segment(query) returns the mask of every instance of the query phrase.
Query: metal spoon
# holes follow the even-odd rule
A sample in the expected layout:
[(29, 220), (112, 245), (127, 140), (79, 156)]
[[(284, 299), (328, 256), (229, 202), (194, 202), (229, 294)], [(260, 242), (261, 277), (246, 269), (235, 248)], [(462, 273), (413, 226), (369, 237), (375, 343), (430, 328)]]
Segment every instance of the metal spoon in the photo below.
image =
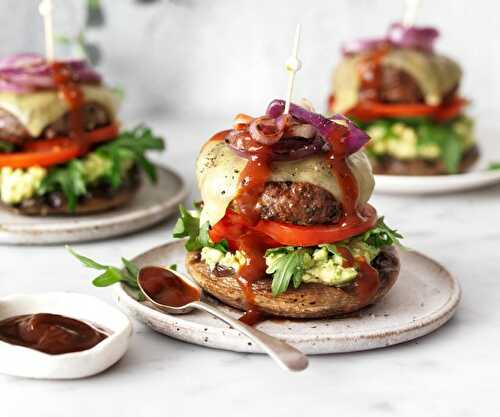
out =
[[(291, 371), (301, 371), (308, 367), (308, 359), (303, 353), (286, 343), (278, 339), (247, 325), (240, 321), (229, 316), (212, 305), (202, 301), (203, 291), (199, 286), (176, 271), (168, 268), (158, 267), (145, 267), (140, 270), (138, 280), (139, 288), (147, 300), (153, 304), (153, 306), (162, 311), (171, 314), (184, 314), (188, 313), (194, 309), (202, 310), (209, 313), (230, 325), (234, 329), (244, 334), (261, 348), (284, 369)], [(173, 282), (178, 278), (182, 281), (182, 285), (188, 285), (188, 297), (169, 298), (169, 304), (161, 303), (156, 300), (146, 291), (148, 275), (151, 276), (154, 272), (151, 268), (157, 268), (159, 273), (169, 273), (174, 275)], [(166, 290), (174, 293), (181, 287), (171, 286)]]

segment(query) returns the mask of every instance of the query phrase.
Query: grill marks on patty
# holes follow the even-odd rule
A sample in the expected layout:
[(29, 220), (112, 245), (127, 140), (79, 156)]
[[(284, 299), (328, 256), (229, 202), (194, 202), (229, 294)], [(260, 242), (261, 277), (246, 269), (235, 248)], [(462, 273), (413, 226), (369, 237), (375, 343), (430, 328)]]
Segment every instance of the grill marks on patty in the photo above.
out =
[[(12, 143), (16, 145), (22, 145), (26, 142), (32, 139), (32, 138), (21, 122), (13, 115), (5, 109), (0, 108), (0, 140)], [(111, 118), (106, 109), (102, 106), (93, 102), (89, 102), (84, 105), (83, 110), (84, 114), (83, 118), (85, 131), (90, 131), (111, 124)], [(46, 127), (38, 139), (51, 138), (65, 136), (69, 136), (69, 113), (67, 113), (50, 125)]]
[(257, 204), (262, 219), (302, 225), (329, 224), (333, 224), (338, 222), (342, 213), (342, 208), (340, 204), (331, 193), (320, 187), (315, 185), (303, 182), (268, 182)]

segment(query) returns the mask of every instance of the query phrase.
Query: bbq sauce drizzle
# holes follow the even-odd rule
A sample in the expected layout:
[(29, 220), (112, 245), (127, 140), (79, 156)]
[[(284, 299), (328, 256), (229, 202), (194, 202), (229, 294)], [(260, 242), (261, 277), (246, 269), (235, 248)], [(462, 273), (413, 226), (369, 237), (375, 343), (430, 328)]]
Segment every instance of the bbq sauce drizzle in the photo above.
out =
[[(348, 155), (345, 139), (348, 132), (347, 127), (339, 125), (325, 139), (330, 146), (330, 151), (327, 155), (332, 172), (342, 192), (342, 205), (344, 213), (339, 227), (348, 227), (357, 225), (365, 221), (358, 205), (359, 190), (356, 178), (352, 172), (347, 161)], [(255, 151), (240, 174), (238, 193), (233, 201), (239, 212), (251, 227), (255, 225), (261, 220), (258, 205), (259, 199), (272, 172), (271, 163), (271, 147), (255, 143), (253, 147)], [(248, 324), (252, 325), (262, 321), (265, 317), (256, 306), (255, 296), (252, 285), (265, 275), (266, 265), (264, 255), (269, 246), (264, 243), (261, 234), (252, 230), (248, 230), (240, 236), (236, 245), (239, 250), (245, 253), (246, 264), (240, 267), (237, 278), (244, 295), (246, 304), (246, 313), (239, 319)], [(378, 272), (361, 257), (354, 258), (348, 249), (339, 247), (339, 251), (344, 258), (344, 267), (358, 266), (358, 277), (354, 285), (355, 291), (358, 297), (360, 307), (366, 305), (379, 288), (380, 284)], [(229, 131), (224, 131), (214, 136), (211, 140), (221, 140)]]
[(84, 93), (69, 66), (62, 62), (55, 61), (51, 64), (52, 76), (55, 84), (60, 94), (69, 106), (69, 134), (71, 138), (82, 143), (83, 145), (85, 139), (84, 122), (84, 114), (83, 109), (85, 102)]

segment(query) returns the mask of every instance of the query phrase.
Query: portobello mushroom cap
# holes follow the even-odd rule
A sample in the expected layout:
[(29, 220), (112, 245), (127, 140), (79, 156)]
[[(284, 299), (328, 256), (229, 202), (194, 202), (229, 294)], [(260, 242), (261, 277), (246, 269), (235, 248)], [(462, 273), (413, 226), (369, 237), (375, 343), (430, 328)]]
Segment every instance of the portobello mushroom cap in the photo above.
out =
[[(290, 288), (285, 292), (275, 297), (271, 294), (271, 278), (266, 276), (254, 283), (252, 287), (255, 297), (255, 305), (263, 312), (273, 316), (293, 318), (303, 318), (307, 319), (332, 317), (352, 313), (377, 302), (386, 294), (395, 283), (399, 274), (400, 264), (398, 256), (394, 246), (384, 247), (371, 264), (379, 272), (380, 286), (374, 297), (364, 301), (357, 296), (355, 283), (349, 286), (340, 288), (316, 283), (303, 283), (298, 289)], [(200, 252), (188, 252), (186, 259), (186, 266), (189, 273), (204, 290), (224, 303), (241, 310), (245, 310), (245, 297), (234, 272), (230, 269), (228, 274), (223, 274), (211, 271), (207, 264), (200, 260)]]
[(129, 172), (129, 177), (116, 190), (108, 186), (97, 186), (88, 189), (88, 193), (79, 199), (74, 211), (69, 210), (67, 201), (62, 192), (57, 191), (44, 196), (29, 199), (15, 206), (6, 204), (0, 202), (0, 208), (16, 214), (30, 216), (42, 216), (61, 215), (74, 216), (98, 213), (108, 211), (126, 205), (133, 199), (141, 185), (141, 179), (139, 170), (136, 167)]

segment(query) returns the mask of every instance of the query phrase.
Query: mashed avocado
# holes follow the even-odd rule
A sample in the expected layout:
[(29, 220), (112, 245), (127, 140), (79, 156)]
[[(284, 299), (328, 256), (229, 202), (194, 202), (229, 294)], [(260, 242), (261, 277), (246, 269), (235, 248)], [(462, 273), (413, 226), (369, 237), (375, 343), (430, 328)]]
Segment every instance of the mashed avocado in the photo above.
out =
[(8, 167), (4, 167), (0, 169), (0, 197), (3, 202), (7, 204), (16, 204), (25, 199), (32, 197), (40, 186), (47, 173), (46, 169), (39, 167), (33, 167), (26, 169), (15, 169)]
[[(356, 279), (358, 273), (356, 267), (343, 267), (344, 259), (340, 254), (336, 253), (333, 245), (321, 245), (316, 248), (302, 248), (296, 250), (302, 252), (300, 269), (303, 269), (302, 282), (307, 283), (320, 283), (326, 285), (339, 287), (349, 284)], [(220, 250), (208, 247), (204, 247), (201, 251), (201, 258), (213, 271), (217, 265), (233, 269), (236, 273), (246, 261), (245, 254), (239, 251), (224, 253)], [(371, 262), (379, 252), (379, 249), (360, 241), (355, 241), (349, 248), (354, 257), (363, 257), (367, 262)], [(278, 250), (269, 250), (265, 257), (268, 268), (266, 272), (271, 274), (274, 265), (291, 253), (286, 251), (282, 252)]]
[[(0, 200), (6, 204), (14, 205), (39, 194), (43, 180), (50, 174), (51, 170), (39, 167), (31, 167), (27, 169), (15, 169), (8, 167), (4, 167), (0, 169)], [(112, 162), (109, 157), (93, 152), (79, 160), (83, 169), (83, 177), (86, 185), (92, 185), (111, 175), (112, 166)], [(122, 171), (122, 175), (132, 167), (133, 163), (133, 155), (123, 155), (120, 167)]]
[(418, 159), (433, 160), (442, 158), (448, 147), (448, 141), (455, 141), (463, 153), (475, 144), (474, 125), (471, 119), (462, 116), (452, 121), (444, 123), (434, 123), (426, 119), (404, 120), (381, 120), (368, 124), (364, 127), (371, 139), (367, 147), (368, 153), (375, 157), (387, 155), (402, 160)]

